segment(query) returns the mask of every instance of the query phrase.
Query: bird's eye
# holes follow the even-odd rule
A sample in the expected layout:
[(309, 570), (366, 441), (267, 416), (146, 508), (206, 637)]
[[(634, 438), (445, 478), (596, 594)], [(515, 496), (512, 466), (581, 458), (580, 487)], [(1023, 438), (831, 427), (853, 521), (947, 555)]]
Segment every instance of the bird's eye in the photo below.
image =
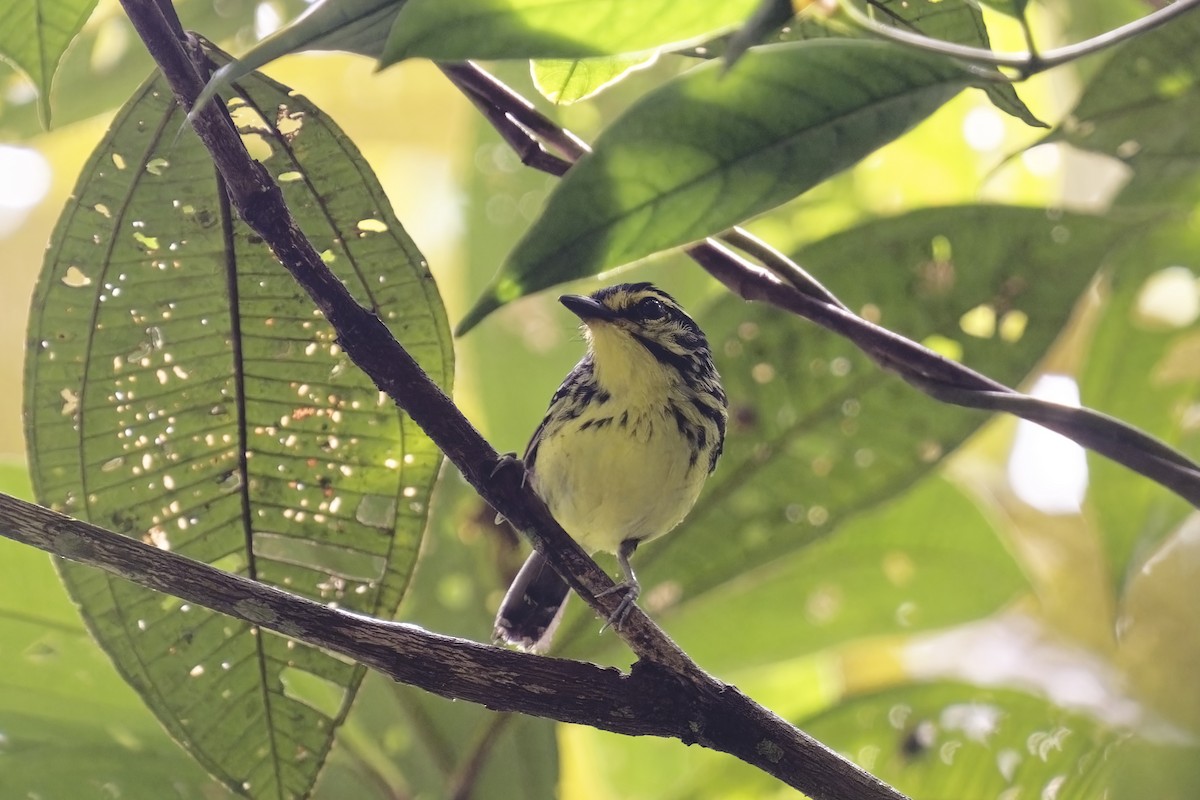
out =
[(660, 319), (667, 315), (667, 310), (664, 304), (660, 301), (654, 298), (645, 298), (637, 303), (638, 315), (645, 320)]

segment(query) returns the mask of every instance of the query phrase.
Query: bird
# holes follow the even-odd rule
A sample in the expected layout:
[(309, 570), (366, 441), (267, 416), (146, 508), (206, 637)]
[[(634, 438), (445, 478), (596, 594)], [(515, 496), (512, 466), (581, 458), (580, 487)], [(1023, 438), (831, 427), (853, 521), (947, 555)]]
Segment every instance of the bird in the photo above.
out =
[[(639, 545), (672, 531), (690, 511), (723, 450), (729, 405), (704, 332), (669, 293), (645, 282), (613, 285), (589, 295), (564, 295), (558, 300), (579, 318), (588, 349), (556, 391), (523, 456), (526, 479), (560, 525), (587, 551), (615, 553), (624, 580), (610, 591), (624, 591), (622, 601), (608, 623), (618, 627), (640, 594), (640, 585), (629, 560)], [(535, 652), (545, 652), (565, 606), (570, 587), (536, 549), (518, 572), (499, 607), (494, 628), (494, 640)]]

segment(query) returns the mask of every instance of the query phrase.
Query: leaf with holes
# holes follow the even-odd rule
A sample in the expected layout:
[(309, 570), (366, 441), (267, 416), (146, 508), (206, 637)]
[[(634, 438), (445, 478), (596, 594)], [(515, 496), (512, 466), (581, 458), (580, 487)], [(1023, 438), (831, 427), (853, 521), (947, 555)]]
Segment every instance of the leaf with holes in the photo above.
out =
[[(681, 530), (639, 551), (636, 565), (649, 598), (657, 585), (671, 586), (669, 607), (696, 602), (705, 593), (766, 580), (783, 560), (825, 538), (851, 517), (903, 493), (930, 472), (988, 418), (983, 412), (940, 405), (884, 370), (840, 336), (773, 308), (726, 295), (700, 315), (730, 399), (730, 428), (723, 457)], [(901, 334), (935, 348), (1005, 383), (1017, 383), (1033, 368), (1066, 323), (1074, 303), (1124, 232), (1109, 219), (1070, 215), (1058, 217), (1037, 209), (994, 206), (968, 206), (925, 210), (861, 225), (806, 247), (795, 256), (852, 309)], [(900, 548), (900, 541), (884, 541), (879, 550)], [(918, 531), (905, 530), (915, 547), (920, 546)]]
[(758, 0), (694, 0), (684, 3), (662, 0), (460, 0), (450, 4), (440, 0), (407, 0), (394, 22), (380, 61), (382, 67), (406, 58), (421, 57), (443, 60), (530, 58), (572, 59), (649, 52), (658, 48), (675, 48), (698, 43), (740, 25), (753, 13)]
[(486, 294), (460, 324), (460, 334), (501, 305), (530, 292), (702, 239), (786, 202), (848, 167), (917, 124), (965, 87), (969, 78), (955, 63), (882, 42), (830, 39), (777, 45), (751, 50), (727, 73), (719, 61), (708, 62), (645, 96), (600, 136), (594, 151), (581, 159), (555, 188), (543, 213), (513, 251)]
[[(406, 591), (441, 455), (427, 438), (347, 360), (329, 326), (257, 237), (231, 211), (206, 149), (188, 129), (165, 81), (153, 77), (133, 95), (92, 157), (53, 237), (32, 308), (26, 396), (29, 448), (38, 500), (71, 515), (289, 591), (366, 614), (389, 617)], [(236, 790), (263, 799), (307, 796), (364, 673), (362, 668), (318, 650), (65, 561), (59, 570), (94, 635), (165, 726), (207, 769)], [(262, 77), (249, 77), (228, 104), (245, 142), (280, 184), (289, 206), (332, 270), (364, 304), (379, 314), (437, 382), (447, 387), (453, 359), (440, 298), (423, 260), (396, 220), (379, 185), (349, 140), (309, 101)]]

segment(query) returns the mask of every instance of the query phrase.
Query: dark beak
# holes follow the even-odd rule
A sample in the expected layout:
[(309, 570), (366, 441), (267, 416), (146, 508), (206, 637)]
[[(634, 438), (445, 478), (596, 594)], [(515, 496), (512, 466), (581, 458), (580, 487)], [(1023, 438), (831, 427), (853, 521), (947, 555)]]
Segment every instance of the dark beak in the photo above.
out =
[(593, 321), (611, 321), (617, 316), (609, 309), (591, 297), (576, 295), (563, 295), (559, 299), (564, 306), (575, 314), (585, 323)]

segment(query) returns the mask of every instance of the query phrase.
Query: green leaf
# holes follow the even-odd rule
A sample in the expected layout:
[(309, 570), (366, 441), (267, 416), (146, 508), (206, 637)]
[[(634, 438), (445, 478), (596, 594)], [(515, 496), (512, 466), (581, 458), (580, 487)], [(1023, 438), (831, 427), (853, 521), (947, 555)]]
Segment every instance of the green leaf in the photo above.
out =
[(391, 31), (380, 62), (383, 67), (406, 58), (421, 57), (444, 60), (528, 58), (579, 58), (648, 52), (660, 48), (671, 49), (697, 43), (738, 26), (754, 12), (757, 0), (695, 0), (686, 3), (640, 0), (460, 0), (450, 3), (439, 0), (407, 0)]
[(800, 724), (817, 739), (857, 761), (876, 776), (915, 798), (969, 798), (1052, 797), (1058, 800), (1083, 800), (1107, 796), (1104, 790), (1115, 775), (1113, 752), (1127, 741), (1130, 735), (1084, 714), (1070, 712), (1033, 695), (1002, 689), (985, 689), (960, 683), (942, 682), (923, 685), (908, 685), (851, 700)]
[(44, 127), (50, 127), (50, 87), (59, 63), (69, 44), (80, 31), (96, 5), (96, 0), (11, 0), (0, 6), (0, 57), (18, 67), (34, 82), (39, 94), (39, 113)]
[[(726, 295), (700, 316), (730, 399), (730, 427), (722, 459), (681, 529), (639, 551), (635, 563), (644, 588), (645, 607), (653, 614), (717, 590), (736, 592), (738, 582), (769, 581), (777, 568), (801, 562), (780, 561), (826, 537), (850, 518), (901, 494), (930, 472), (988, 418), (981, 412), (938, 404), (882, 369), (843, 338), (776, 309)], [(991, 206), (966, 206), (924, 210), (859, 226), (806, 247), (794, 256), (852, 308), (896, 332), (955, 354), (964, 363), (1008, 384), (1018, 382), (1033, 368), (1066, 323), (1074, 303), (1123, 232), (1109, 220), (1071, 215), (1056, 218), (1038, 209)], [(925, 540), (926, 533), (906, 526), (913, 560)], [(828, 643), (818, 626), (801, 629), (818, 644)], [(1002, 585), (980, 603), (988, 605), (1006, 589)], [(660, 585), (665, 598), (656, 609), (653, 598)]]
[(558, 105), (567, 105), (593, 96), (623, 79), (633, 72), (651, 66), (657, 59), (656, 53), (649, 56), (624, 57), (620, 56), (601, 58), (570, 60), (547, 59), (531, 61), (531, 72), (535, 87), (545, 98)]
[(1193, 121), (1200, 101), (1200, 50), (1195, 46), (1200, 36), (1200, 15), (1188, 14), (1136, 37), (1120, 47), (1088, 83), (1074, 109), (1045, 141), (1065, 141), (1077, 147), (1107, 154), (1123, 161), (1134, 169), (1134, 177), (1121, 196), (1120, 203), (1162, 203), (1173, 186), (1194, 184), (1200, 171), (1200, 134)]
[(854, 164), (874, 150), (906, 132), (965, 87), (968, 77), (953, 63), (885, 43), (854, 40), (824, 40), (762, 47), (747, 53), (727, 75), (721, 63), (706, 63), (646, 96), (601, 134), (594, 151), (574, 165), (552, 194), (545, 211), (513, 251), (487, 293), (460, 324), (460, 335), (500, 305), (530, 292), (625, 263), (714, 234), (787, 201)]
[[(328, 325), (256, 236), (232, 215), (206, 150), (187, 128), (166, 82), (156, 77), (136, 92), (92, 157), (56, 230), (33, 304), (25, 409), (38, 500), (66, 513), (302, 595), (375, 616), (393, 614), (411, 575), (441, 454), (348, 360)], [(207, 769), (237, 791), (270, 798), (306, 797), (362, 677), (364, 669), (306, 646), (134, 586), (82, 566), (63, 562), (59, 568), (90, 629), (162, 723)], [(394, 216), (378, 183), (351, 143), (320, 110), (278, 83), (250, 76), (229, 105), (245, 141), (281, 186), (290, 209), (336, 275), (386, 322), (436, 381), (447, 387), (453, 363), (441, 302), (424, 262)]]
[[(1185, 223), (1166, 227), (1140, 238), (1114, 262), (1111, 277), (1111, 292), (1096, 326), (1079, 379), (1083, 403), (1128, 422), (1193, 458), (1200, 456), (1200, 432), (1194, 422), (1195, 405), (1200, 398), (1200, 328), (1192, 309), (1200, 279), (1195, 258), (1200, 239)], [(1114, 595), (1120, 596), (1129, 577), (1138, 572), (1160, 542), (1194, 511), (1190, 504), (1153, 482), (1132, 476), (1127, 468), (1093, 455), (1089, 457), (1088, 506), (1095, 511), (1091, 521), (1100, 536), (1107, 554)]]
[(285, 55), (304, 51), (339, 50), (376, 58), (382, 53), (388, 31), (406, 0), (321, 0), (292, 22), (261, 41), (239, 59), (232, 60), (214, 73), (197, 99), (195, 106), (199, 108), (240, 78)]

